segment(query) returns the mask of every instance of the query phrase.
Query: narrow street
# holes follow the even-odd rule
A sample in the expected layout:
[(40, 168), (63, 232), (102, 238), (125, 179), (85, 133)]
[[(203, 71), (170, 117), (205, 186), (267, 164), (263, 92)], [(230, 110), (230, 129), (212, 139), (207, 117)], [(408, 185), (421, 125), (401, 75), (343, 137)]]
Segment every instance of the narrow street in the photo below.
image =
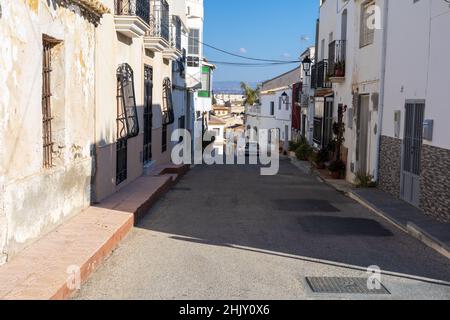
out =
[[(258, 166), (198, 166), (192, 169), (175, 188), (154, 206), (148, 214), (82, 288), (74, 299), (319, 299), (323, 298), (400, 299), (450, 299), (450, 286), (435, 283), (425, 279), (435, 279), (450, 282), (450, 261), (415, 239), (397, 229), (362, 206), (319, 181), (315, 177), (304, 174), (286, 160), (282, 160), (279, 175), (267, 177), (260, 176)], [(384, 270), (381, 281), (391, 295), (320, 295), (312, 292), (304, 278), (309, 276), (344, 277), (367, 277), (366, 269), (374, 264)]]

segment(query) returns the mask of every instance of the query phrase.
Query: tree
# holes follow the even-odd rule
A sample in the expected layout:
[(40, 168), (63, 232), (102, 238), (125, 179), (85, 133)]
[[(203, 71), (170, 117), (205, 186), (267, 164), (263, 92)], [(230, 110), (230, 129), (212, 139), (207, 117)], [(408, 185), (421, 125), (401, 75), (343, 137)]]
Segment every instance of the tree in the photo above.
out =
[(259, 96), (261, 87), (258, 85), (256, 89), (254, 89), (248, 86), (246, 83), (242, 82), (241, 83), (241, 88), (245, 97), (244, 104), (247, 105), (253, 105), (257, 103), (259, 103)]

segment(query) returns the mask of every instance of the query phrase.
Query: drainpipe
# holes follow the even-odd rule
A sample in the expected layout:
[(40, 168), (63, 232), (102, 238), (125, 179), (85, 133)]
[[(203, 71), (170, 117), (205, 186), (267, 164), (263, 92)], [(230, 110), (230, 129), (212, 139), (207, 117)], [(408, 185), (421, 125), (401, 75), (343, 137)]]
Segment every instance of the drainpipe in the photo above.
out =
[(379, 174), (380, 152), (381, 138), (382, 130), (383, 112), (384, 108), (386, 68), (387, 44), (389, 12), (389, 0), (385, 0), (385, 3), (383, 15), (383, 34), (382, 47), (381, 70), (380, 93), (378, 117), (377, 123), (378, 127), (377, 130), (376, 145), (375, 152), (376, 150), (375, 167), (375, 171), (374, 178), (377, 183), (379, 180)]

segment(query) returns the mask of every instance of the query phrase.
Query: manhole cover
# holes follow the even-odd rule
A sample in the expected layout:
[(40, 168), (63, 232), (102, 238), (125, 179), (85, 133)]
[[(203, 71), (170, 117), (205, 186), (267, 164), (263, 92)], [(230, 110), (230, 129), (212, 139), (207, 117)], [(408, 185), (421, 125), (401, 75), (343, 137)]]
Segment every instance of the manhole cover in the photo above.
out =
[(346, 294), (391, 294), (380, 282), (379, 288), (370, 289), (368, 285), (368, 279), (364, 278), (333, 277), (306, 277), (306, 281), (314, 293)]

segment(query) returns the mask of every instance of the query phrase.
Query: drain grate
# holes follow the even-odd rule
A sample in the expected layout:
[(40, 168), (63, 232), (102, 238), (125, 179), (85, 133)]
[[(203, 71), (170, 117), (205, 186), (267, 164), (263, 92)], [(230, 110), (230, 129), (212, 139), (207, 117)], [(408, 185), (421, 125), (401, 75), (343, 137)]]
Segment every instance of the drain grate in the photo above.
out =
[(369, 289), (367, 283), (367, 278), (359, 278), (337, 277), (306, 277), (306, 281), (314, 293), (346, 294), (377, 294), (381, 295), (386, 294), (391, 294), (380, 282), (380, 289)]

